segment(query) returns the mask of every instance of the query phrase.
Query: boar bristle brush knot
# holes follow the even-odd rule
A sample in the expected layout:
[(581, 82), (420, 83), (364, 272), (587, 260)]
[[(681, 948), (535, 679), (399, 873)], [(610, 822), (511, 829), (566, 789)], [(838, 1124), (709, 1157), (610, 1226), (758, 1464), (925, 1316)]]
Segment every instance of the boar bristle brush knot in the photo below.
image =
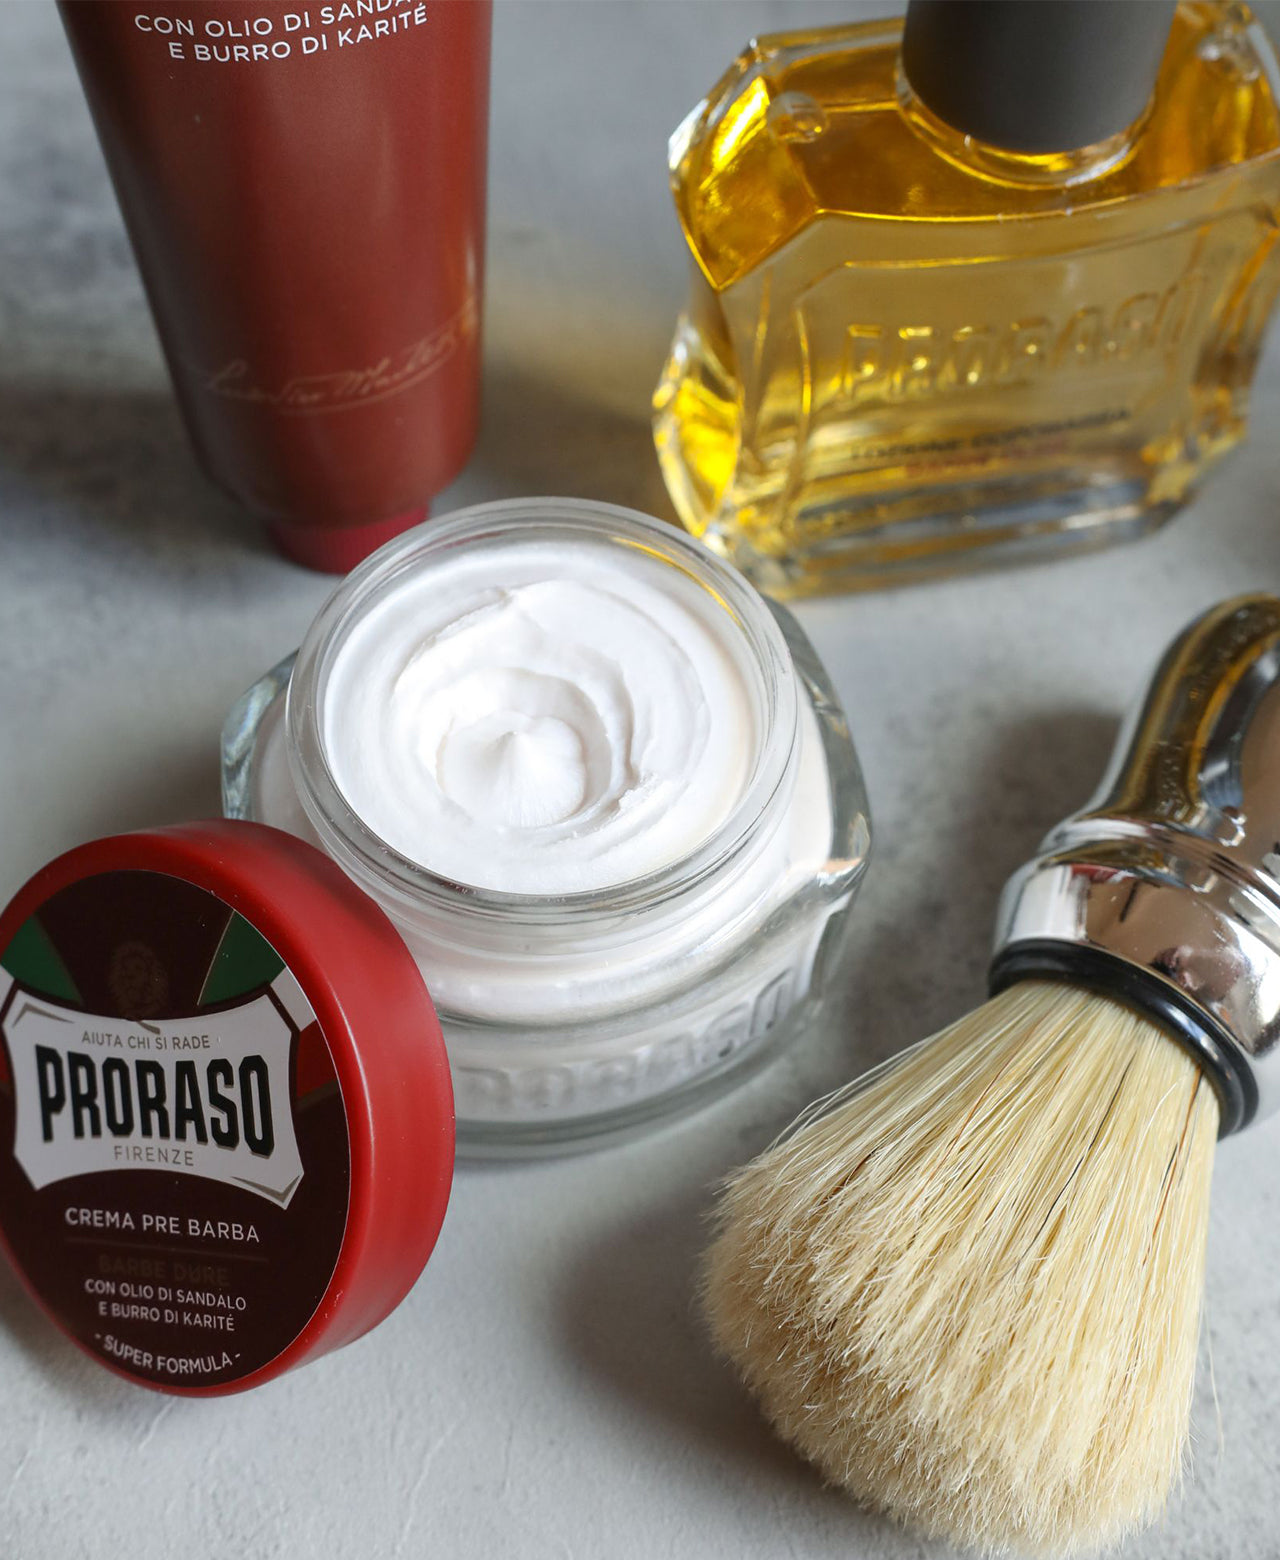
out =
[(1064, 1554), (1106, 1546), (1158, 1515), (1181, 1473), (1194, 1385), (1215, 1139), (1280, 1105), (1280, 891), (1274, 842), (1280, 838), (1280, 599), (1254, 596), (1222, 605), (1188, 628), (1167, 652), (1091, 806), (1052, 831), (1037, 859), (1013, 878), (1001, 903), (991, 1001), (813, 1108), (779, 1141), (726, 1183), (704, 1275), (704, 1303), (717, 1344), (737, 1365), (774, 1426), (836, 1485), (917, 1528), (982, 1551)]
[(1193, 1386), (1218, 1104), (1194, 1060), (1145, 1019), (1108, 999), (1047, 982), (1016, 985), (851, 1091), (733, 1178), (721, 1203), (722, 1231), (709, 1256), (706, 1297), (718, 1345), (736, 1361), (775, 1427), (830, 1478), (867, 1503), (970, 1546), (1060, 1552), (1103, 1544), (1158, 1513), (1180, 1468)]

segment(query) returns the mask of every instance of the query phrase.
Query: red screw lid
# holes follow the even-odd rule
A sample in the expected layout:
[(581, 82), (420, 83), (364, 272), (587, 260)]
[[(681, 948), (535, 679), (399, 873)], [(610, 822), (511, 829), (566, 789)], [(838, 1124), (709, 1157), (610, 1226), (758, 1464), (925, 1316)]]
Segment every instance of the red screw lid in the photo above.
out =
[(455, 1153), (451, 1081), (440, 1027), (417, 965), (384, 913), (321, 852), (286, 833), (257, 824), (216, 820), (102, 839), (71, 851), (37, 873), (0, 916), (0, 1239), (37, 1302), (84, 1350), (120, 1374), (154, 1388), (195, 1395), (240, 1391), (362, 1335), (407, 1295), (432, 1251), (448, 1201)]

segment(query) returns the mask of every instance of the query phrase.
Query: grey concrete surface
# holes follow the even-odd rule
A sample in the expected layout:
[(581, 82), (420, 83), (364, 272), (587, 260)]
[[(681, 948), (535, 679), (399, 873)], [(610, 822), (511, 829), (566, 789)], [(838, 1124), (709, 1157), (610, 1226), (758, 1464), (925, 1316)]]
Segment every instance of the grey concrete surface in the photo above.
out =
[[(865, 763), (879, 833), (845, 989), (822, 1030), (805, 1035), (774, 1070), (705, 1112), (589, 1158), (461, 1171), (438, 1252), (408, 1302), (368, 1339), (244, 1398), (195, 1403), (158, 1397), (116, 1382), (59, 1339), (0, 1270), (0, 1560), (213, 1560), (419, 1560), (896, 1560), (945, 1554), (833, 1495), (773, 1439), (706, 1343), (690, 1302), (710, 1185), (765, 1142), (810, 1097), (980, 1001), (992, 909), (1003, 877), (1092, 784), (1127, 696), (1168, 636), (1202, 606), (1239, 589), (1280, 585), (1280, 342), (1274, 338), (1259, 377), (1253, 439), (1179, 520), (1154, 540), (1105, 554), (801, 609), (846, 703)], [(0, 2), (0, 897), (52, 854), (90, 835), (217, 810), (216, 737), (226, 707), (251, 679), (295, 644), (329, 587), (268, 553), (252, 524), (203, 483), (184, 444), (120, 223), (52, 7), (32, 0)], [(486, 424), (475, 463), (439, 507), (515, 493), (577, 493), (670, 513), (651, 455), (646, 404), (684, 288), (685, 259), (664, 183), (665, 136), (753, 31), (877, 8), (697, 0), (662, 3), (501, 4), (496, 26)], [(1129, 1547), (1146, 1560), (1273, 1560), (1280, 1552), (1280, 1126), (1226, 1144), (1218, 1164), (1195, 1466), (1163, 1525)]]

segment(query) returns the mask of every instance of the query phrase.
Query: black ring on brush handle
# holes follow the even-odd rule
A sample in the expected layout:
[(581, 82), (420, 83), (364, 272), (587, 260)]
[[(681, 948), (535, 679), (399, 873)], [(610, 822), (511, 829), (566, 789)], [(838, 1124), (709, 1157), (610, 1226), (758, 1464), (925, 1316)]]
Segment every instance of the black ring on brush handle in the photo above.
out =
[(1192, 999), (1154, 973), (1098, 948), (1047, 939), (1018, 941), (1002, 948), (993, 960), (989, 974), (989, 991), (992, 996), (1025, 979), (1050, 979), (1063, 981), (1124, 1003), (1164, 1029), (1191, 1054), (1215, 1090), (1220, 1104), (1220, 1138), (1246, 1127), (1257, 1111), (1258, 1093), (1252, 1072), (1228, 1034)]

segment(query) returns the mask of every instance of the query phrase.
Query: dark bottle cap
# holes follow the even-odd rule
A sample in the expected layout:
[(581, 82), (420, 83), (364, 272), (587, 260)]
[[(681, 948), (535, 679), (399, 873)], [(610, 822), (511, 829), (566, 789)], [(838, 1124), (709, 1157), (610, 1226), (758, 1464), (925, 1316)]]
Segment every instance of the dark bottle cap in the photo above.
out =
[(901, 61), (909, 84), (928, 109), (959, 132), (1004, 149), (1032, 153), (1074, 150), (1106, 140), (1138, 120), (1151, 97), (1176, 6), (1175, 0), (910, 0), (906, 15)]

